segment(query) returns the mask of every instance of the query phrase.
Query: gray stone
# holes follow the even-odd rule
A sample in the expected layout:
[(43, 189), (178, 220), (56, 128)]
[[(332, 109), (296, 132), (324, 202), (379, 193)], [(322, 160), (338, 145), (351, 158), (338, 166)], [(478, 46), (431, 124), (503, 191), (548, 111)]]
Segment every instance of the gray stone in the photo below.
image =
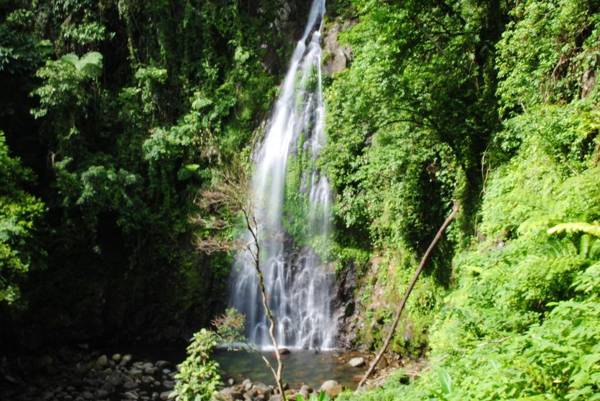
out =
[(129, 375), (131, 375), (133, 377), (138, 377), (142, 376), (143, 372), (143, 371), (137, 368), (131, 368), (129, 371)]
[(335, 398), (336, 397), (343, 391), (343, 387), (337, 381), (333, 380), (329, 380), (324, 382), (321, 386), (320, 391), (322, 391), (328, 396), (331, 398)]
[(272, 388), (262, 383), (256, 383), (254, 386), (255, 391), (258, 395), (262, 395), (266, 397), (264, 398), (269, 398), (273, 391)]
[(121, 358), (120, 365), (123, 366), (127, 365), (132, 359), (132, 355), (128, 354), (126, 354)]
[(175, 382), (167, 380), (166, 380), (162, 382), (162, 384), (165, 388), (169, 389), (174, 387), (175, 386)]
[(128, 399), (132, 400), (136, 400), (140, 398), (139, 397), (138, 394), (132, 391), (124, 393), (124, 396)]
[(242, 386), (243, 390), (247, 392), (251, 390), (253, 386), (253, 384), (249, 379), (245, 379), (242, 383)]
[(155, 365), (159, 368), (164, 368), (170, 365), (171, 364), (167, 361), (163, 360), (160, 360), (155, 363)]
[(108, 357), (105, 355), (101, 355), (96, 361), (96, 367), (100, 369), (104, 369), (108, 364)]
[(109, 375), (106, 379), (108, 385), (115, 386), (115, 387), (120, 385), (122, 383), (121, 374), (117, 372), (113, 372), (113, 373)]
[(307, 385), (302, 385), (299, 391), (299, 394), (306, 400), (308, 400), (310, 393), (314, 392), (313, 391), (313, 389)]
[(243, 396), (241, 392), (234, 388), (229, 387), (222, 390), (218, 392), (214, 395), (215, 399), (221, 401), (228, 401), (243, 400)]
[(348, 363), (351, 366), (357, 368), (357, 367), (361, 367), (365, 365), (365, 359), (362, 357), (355, 357), (351, 359), (350, 359)]
[(87, 391), (86, 391), (82, 393), (83, 398), (87, 400), (90, 400), (94, 398), (93, 394), (91, 392)]
[(127, 380), (123, 385), (123, 386), (126, 390), (130, 390), (134, 389), (138, 387), (138, 385), (135, 381), (131, 380)]
[(167, 391), (160, 393), (160, 396), (159, 396), (162, 401), (166, 401), (175, 398), (175, 394), (173, 392), (169, 391)]
[(120, 354), (117, 353), (112, 356), (112, 360), (115, 362), (119, 362), (120, 361), (122, 357), (121, 354)]

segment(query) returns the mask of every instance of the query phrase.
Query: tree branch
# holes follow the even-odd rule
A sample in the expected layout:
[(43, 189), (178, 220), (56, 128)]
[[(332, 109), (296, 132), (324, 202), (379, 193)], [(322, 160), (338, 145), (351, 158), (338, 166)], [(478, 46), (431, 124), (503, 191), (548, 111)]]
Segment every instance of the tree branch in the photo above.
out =
[(361, 380), (356, 390), (357, 391), (361, 388), (373, 372), (376, 366), (386, 351), (393, 337), (403, 311), (409, 296), (410, 296), (418, 278), (429, 261), (431, 255), (433, 250), (439, 241), (446, 229), (455, 218), (459, 210), (459, 203), (455, 201), (453, 207), (452, 211), (440, 228), (423, 256), (419, 265), (412, 277), (409, 283), (406, 291), (397, 308), (394, 319), (384, 343)]

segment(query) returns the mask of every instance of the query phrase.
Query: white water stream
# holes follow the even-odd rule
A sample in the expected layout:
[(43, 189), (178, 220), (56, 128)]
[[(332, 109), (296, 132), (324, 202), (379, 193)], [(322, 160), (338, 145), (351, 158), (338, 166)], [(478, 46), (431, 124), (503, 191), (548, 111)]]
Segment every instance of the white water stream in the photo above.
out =
[[(331, 192), (327, 178), (318, 170), (316, 160), (326, 140), (324, 126), (325, 113), (321, 77), (321, 31), (325, 9), (325, 0), (313, 0), (307, 24), (302, 37), (297, 44), (264, 138), (255, 155), (255, 169), (251, 185), (255, 215), (259, 226), (258, 233), (262, 256), (261, 263), (270, 305), (276, 321), (276, 335), (279, 345), (289, 348), (328, 349), (335, 347), (336, 325), (331, 306), (334, 292), (334, 275), (313, 249), (314, 244), (323, 245), (328, 240), (330, 229)], [(250, 341), (262, 349), (272, 346), (268, 333), (268, 324), (262, 306), (255, 269), (250, 255), (243, 251), (237, 255), (232, 275), (230, 304), (246, 315), (247, 333)], [(299, 194), (290, 194), (290, 185), (286, 185), (291, 159), (303, 159), (298, 188), (294, 189)], [(286, 203), (292, 197), (302, 199), (301, 221), (294, 220)], [(304, 241), (294, 241), (285, 228), (293, 224), (301, 225)]]

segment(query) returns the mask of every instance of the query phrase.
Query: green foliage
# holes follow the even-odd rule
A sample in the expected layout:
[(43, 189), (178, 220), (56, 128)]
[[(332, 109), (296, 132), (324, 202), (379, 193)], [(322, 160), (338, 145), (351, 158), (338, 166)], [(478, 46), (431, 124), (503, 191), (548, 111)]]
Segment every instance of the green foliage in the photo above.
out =
[[(384, 387), (356, 395), (344, 395), (343, 400), (600, 400), (600, 320), (600, 304), (598, 296), (600, 254), (596, 230), (600, 215), (600, 195), (598, 159), (598, 90), (586, 79), (597, 64), (598, 7), (592, 2), (574, 0), (556, 1), (529, 0), (511, 5), (508, 14), (511, 20), (504, 30), (495, 62), (499, 77), (497, 94), (500, 100), (497, 110), (504, 120), (484, 153), (483, 173), (485, 182), (476, 235), (469, 247), (456, 254), (453, 261), (453, 284), (429, 329), (429, 339), (431, 369), (406, 386), (393, 376)], [(464, 14), (474, 3), (460, 2)]]
[(245, 338), (244, 332), (245, 328), (245, 316), (239, 312), (234, 308), (228, 308), (223, 315), (217, 317), (211, 322), (215, 329), (221, 343), (232, 345), (235, 343), (244, 342)]
[(598, 5), (586, 0), (555, 0), (545, 1), (529, 0), (520, 2), (509, 12), (513, 20), (504, 32), (498, 46), (500, 54), (497, 65), (500, 81), (498, 89), (501, 101), (501, 112), (508, 113), (526, 111), (540, 103), (566, 103), (576, 99), (583, 93), (583, 77), (586, 71), (598, 69), (598, 51), (597, 44), (600, 39)]
[(595, 236), (600, 238), (600, 226), (596, 224), (580, 223), (563, 223), (548, 229), (548, 234), (551, 235), (561, 233), (581, 233), (581, 232)]
[(0, 305), (6, 303), (11, 304), (18, 300), (20, 296), (19, 284), (30, 269), (32, 260), (40, 251), (34, 243), (34, 235), (37, 229), (37, 225), (44, 211), (44, 205), (40, 200), (20, 188), (24, 183), (32, 179), (31, 171), (23, 167), (18, 159), (11, 157), (6, 143), (4, 133), (0, 130)]
[(175, 377), (176, 381), (175, 387), (173, 392), (177, 401), (210, 401), (214, 392), (215, 392), (222, 381), (218, 372), (218, 364), (211, 359), (211, 355), (214, 348), (217, 344), (217, 335), (210, 331), (203, 329), (194, 334), (194, 335), (187, 349), (187, 356), (185, 361), (178, 365), (178, 371)]
[[(11, 151), (36, 171), (30, 183), (16, 185), (21, 189), (31, 186), (47, 205), (48, 213), (43, 218), (44, 231), (30, 241), (48, 251), (48, 268), (30, 282), (28, 318), (39, 332), (51, 333), (62, 339), (63, 332), (101, 336), (103, 329), (128, 337), (138, 330), (160, 339), (167, 326), (208, 325), (213, 315), (222, 308), (221, 295), (225, 290), (232, 257), (222, 252), (207, 256), (195, 248), (195, 238), (202, 229), (200, 222), (222, 219), (218, 210), (198, 210), (199, 194), (213, 181), (215, 173), (228, 168), (234, 155), (247, 154), (257, 128), (269, 110), (287, 54), (279, 51), (287, 34), (279, 24), (275, 29), (264, 29), (279, 18), (280, 1), (254, 2), (185, 1), (174, 5), (160, 0), (141, 3), (137, 1), (45, 0), (33, 2), (10, 0), (0, 3), (0, 129), (5, 131)], [(8, 322), (7, 335), (21, 341), (17, 334), (20, 323)], [(23, 264), (31, 264), (23, 251)], [(221, 228), (224, 238), (232, 233)], [(62, 319), (54, 318), (59, 309)]]
[(40, 98), (40, 107), (32, 111), (33, 115), (37, 118), (45, 117), (50, 110), (55, 111), (71, 112), (85, 106), (89, 100), (89, 94), (85, 85), (89, 81), (99, 77), (102, 71), (102, 55), (97, 52), (88, 52), (80, 58), (76, 55), (71, 53), (63, 56), (57, 61), (47, 61), (46, 65), (38, 71), (37, 75), (45, 83), (32, 93)]

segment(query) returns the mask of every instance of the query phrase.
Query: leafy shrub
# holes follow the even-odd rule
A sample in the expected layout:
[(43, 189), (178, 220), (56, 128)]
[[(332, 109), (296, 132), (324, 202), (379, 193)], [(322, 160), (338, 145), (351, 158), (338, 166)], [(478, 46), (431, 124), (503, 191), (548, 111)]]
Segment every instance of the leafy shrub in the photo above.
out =
[(218, 336), (214, 333), (206, 329), (202, 329), (194, 335), (187, 349), (187, 358), (178, 367), (178, 371), (175, 377), (176, 381), (174, 392), (177, 401), (207, 401), (211, 400), (213, 394), (221, 383), (221, 378), (218, 372), (219, 367), (217, 363), (211, 359), (212, 352), (218, 343)]
[(34, 258), (41, 255), (41, 251), (35, 244), (35, 235), (38, 223), (44, 212), (44, 204), (38, 199), (22, 189), (22, 185), (32, 179), (32, 172), (21, 165), (20, 160), (10, 156), (3, 132), (0, 130), (0, 306), (4, 303), (12, 304), (20, 298), (20, 284), (30, 269)]

